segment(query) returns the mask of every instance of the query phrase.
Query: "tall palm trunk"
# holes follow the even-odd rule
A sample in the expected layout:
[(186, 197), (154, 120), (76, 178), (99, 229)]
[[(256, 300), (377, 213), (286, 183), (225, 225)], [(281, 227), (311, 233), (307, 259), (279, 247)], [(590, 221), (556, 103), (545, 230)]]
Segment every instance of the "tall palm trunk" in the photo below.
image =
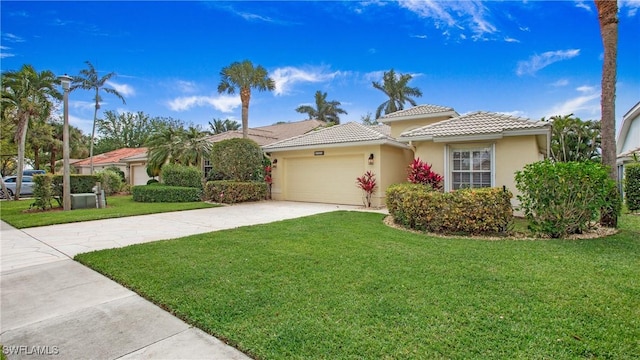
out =
[(18, 159), (17, 170), (16, 187), (14, 197), (15, 200), (19, 200), (21, 189), (23, 176), (25, 153), (26, 141), (28, 128), (29, 116), (23, 113), (22, 115), (18, 115), (21, 117), (16, 136), (18, 141)]
[(94, 171), (93, 158), (93, 153), (94, 145), (95, 133), (97, 117), (98, 110), (100, 109), (98, 88), (97, 90), (96, 88), (96, 101), (94, 109), (94, 114), (90, 144), (90, 175), (93, 175)]
[[(616, 1), (606, 0), (594, 0), (597, 8), (602, 39), (604, 50), (604, 59), (602, 72), (601, 93), (601, 136), (602, 158), (603, 164), (610, 167), (610, 177), (617, 182), (616, 146), (615, 133), (615, 104), (617, 61), (618, 25), (618, 20), (617, 16), (618, 8)], [(602, 212), (601, 219), (601, 225), (609, 227), (617, 227), (617, 213), (612, 209), (608, 209)], [(612, 194), (613, 197), (618, 194)]]
[(249, 105), (251, 93), (250, 88), (242, 88), (240, 92), (241, 101), (242, 107), (242, 128), (243, 138), (247, 139), (248, 135), (248, 127)]

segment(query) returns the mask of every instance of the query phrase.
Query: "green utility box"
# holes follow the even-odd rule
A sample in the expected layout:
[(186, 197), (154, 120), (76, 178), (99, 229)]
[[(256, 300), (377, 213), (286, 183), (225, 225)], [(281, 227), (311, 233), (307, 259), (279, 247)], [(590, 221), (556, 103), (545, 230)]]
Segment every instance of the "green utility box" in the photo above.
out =
[(96, 195), (93, 193), (79, 193), (77, 194), (70, 194), (71, 198), (71, 210), (77, 209), (96, 208)]

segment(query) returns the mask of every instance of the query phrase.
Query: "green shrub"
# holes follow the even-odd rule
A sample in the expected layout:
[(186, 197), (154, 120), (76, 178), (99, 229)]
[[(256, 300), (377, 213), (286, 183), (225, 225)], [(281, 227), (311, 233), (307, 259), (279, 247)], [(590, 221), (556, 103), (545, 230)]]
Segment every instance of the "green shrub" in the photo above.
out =
[(386, 205), (395, 222), (417, 230), (439, 233), (485, 234), (502, 233), (508, 230), (512, 222), (513, 212), (510, 201), (512, 194), (508, 191), (497, 188), (464, 189), (446, 193), (435, 191), (429, 186), (418, 184), (396, 184), (389, 187), (386, 192)]
[(262, 182), (238, 182), (222, 180), (220, 181), (210, 181), (205, 184), (205, 199), (213, 202), (230, 204), (251, 201), (258, 201), (266, 198), (268, 187), (266, 183)]
[(155, 179), (149, 179), (146, 184), (148, 185), (155, 184), (159, 183), (159, 181)]
[(166, 164), (161, 168), (162, 182), (167, 186), (190, 187), (202, 189), (203, 172), (197, 168), (192, 166), (187, 166), (176, 164)]
[(636, 211), (640, 210), (640, 163), (634, 163), (625, 165), (625, 183), (624, 181), (626, 203), (627, 207), (630, 211)]
[[(79, 193), (88, 193), (93, 192), (92, 189), (99, 180), (96, 175), (81, 175), (72, 174), (70, 177), (70, 188), (72, 194)], [(54, 196), (62, 197), (62, 191), (63, 175), (53, 175), (53, 186)]]
[(591, 227), (591, 222), (597, 219), (601, 208), (612, 208), (619, 212), (619, 201), (617, 196), (610, 197), (616, 186), (615, 182), (609, 176), (607, 167), (595, 162), (561, 162), (555, 163), (547, 160), (526, 165), (524, 169), (516, 173), (516, 186), (522, 194), (518, 196), (523, 211), (529, 221), (531, 230), (539, 234), (544, 234), (554, 238), (560, 238), (570, 234), (581, 233)]
[(52, 208), (51, 202), (53, 199), (53, 176), (49, 174), (44, 175), (37, 175), (33, 176), (34, 187), (33, 188), (33, 196), (35, 199), (34, 203), (30, 206), (45, 210)]
[(122, 179), (119, 174), (113, 171), (104, 169), (106, 170), (96, 172), (95, 174), (101, 184), (101, 186), (105, 193), (105, 195), (112, 195), (119, 192), (122, 187), (123, 183), (122, 184)]
[(104, 169), (104, 170), (111, 171), (116, 173), (120, 176), (122, 184), (123, 183), (127, 182), (126, 181), (125, 173), (119, 168), (115, 166), (111, 166)]
[(194, 187), (183, 187), (169, 186), (158, 184), (154, 184), (152, 185), (147, 185), (133, 186), (132, 189), (133, 200), (137, 202), (193, 202), (202, 200), (202, 190)]
[(210, 158), (213, 174), (222, 180), (228, 180), (241, 182), (252, 181), (263, 181), (263, 152), (259, 145), (253, 140), (237, 138), (225, 140), (215, 143), (212, 147)]

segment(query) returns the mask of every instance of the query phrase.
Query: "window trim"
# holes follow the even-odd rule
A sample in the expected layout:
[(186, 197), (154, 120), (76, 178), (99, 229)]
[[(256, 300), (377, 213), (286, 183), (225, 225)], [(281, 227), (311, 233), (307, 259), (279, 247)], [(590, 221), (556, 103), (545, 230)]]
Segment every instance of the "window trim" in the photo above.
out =
[(444, 160), (444, 165), (445, 179), (444, 184), (446, 193), (452, 191), (453, 169), (453, 151), (480, 151), (489, 148), (490, 150), (490, 175), (491, 187), (495, 187), (496, 179), (496, 168), (495, 143), (486, 143), (482, 144), (478, 143), (472, 144), (449, 144), (445, 145)]

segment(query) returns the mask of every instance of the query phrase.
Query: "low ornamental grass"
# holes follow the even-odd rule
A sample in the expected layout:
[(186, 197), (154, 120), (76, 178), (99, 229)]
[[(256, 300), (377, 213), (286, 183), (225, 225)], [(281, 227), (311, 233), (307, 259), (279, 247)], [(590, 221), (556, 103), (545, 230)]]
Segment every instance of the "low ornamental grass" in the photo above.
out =
[(441, 238), (407, 232), (385, 226), (379, 213), (334, 212), (309, 217), (77, 255), (76, 259), (132, 289), (183, 319), (258, 359), (406, 359), (563, 359), (586, 358), (619, 359), (640, 358), (640, 353), (640, 217), (625, 214), (621, 220), (622, 231), (614, 236), (589, 240), (490, 240)]
[(23, 228), (104, 219), (149, 214), (158, 213), (206, 208), (219, 206), (199, 201), (197, 202), (175, 203), (144, 203), (134, 202), (131, 196), (111, 196), (107, 198), (108, 207), (101, 209), (80, 209), (68, 211), (62, 211), (60, 207), (46, 211), (41, 211), (37, 209), (30, 209), (30, 205), (34, 203), (35, 199), (28, 199), (17, 201), (0, 201), (0, 219), (17, 228)]

